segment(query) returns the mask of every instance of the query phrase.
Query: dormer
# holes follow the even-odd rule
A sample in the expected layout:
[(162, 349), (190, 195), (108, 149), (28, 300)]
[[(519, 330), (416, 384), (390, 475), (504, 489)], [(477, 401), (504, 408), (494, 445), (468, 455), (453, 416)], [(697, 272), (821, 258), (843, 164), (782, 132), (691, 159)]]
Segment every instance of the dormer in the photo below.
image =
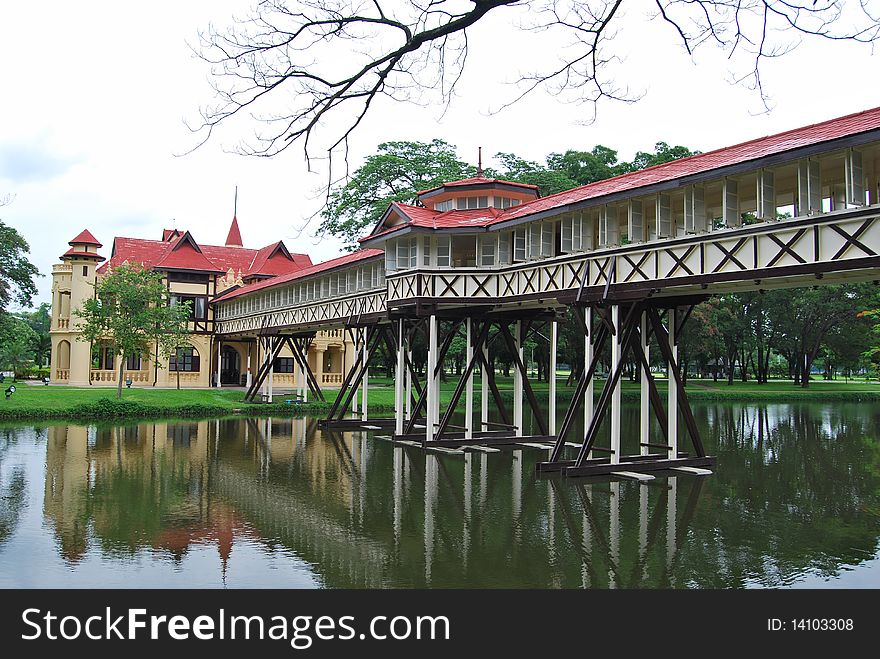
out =
[(73, 259), (87, 259), (96, 261), (104, 261), (104, 257), (99, 255), (97, 251), (102, 245), (88, 230), (84, 230), (77, 236), (69, 241), (70, 249), (60, 257), (64, 261), (69, 261)]
[(471, 210), (483, 208), (493, 208), (501, 210), (529, 202), (539, 197), (537, 186), (478, 176), (457, 181), (449, 182), (437, 187), (417, 192), (417, 199), (424, 207), (441, 212), (456, 210)]

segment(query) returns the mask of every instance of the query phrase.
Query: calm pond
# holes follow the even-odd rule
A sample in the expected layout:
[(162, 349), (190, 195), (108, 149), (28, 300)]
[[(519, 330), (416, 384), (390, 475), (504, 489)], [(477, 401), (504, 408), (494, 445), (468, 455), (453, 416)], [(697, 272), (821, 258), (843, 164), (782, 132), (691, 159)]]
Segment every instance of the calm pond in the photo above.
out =
[[(719, 457), (714, 476), (659, 478), (649, 485), (535, 478), (534, 465), (546, 452), (528, 448), (491, 454), (435, 455), (356, 433), (322, 433), (315, 419), (239, 419), (109, 426), (20, 426), (0, 428), (0, 587), (403, 587), (726, 588), (795, 586), (880, 588), (880, 410), (873, 404), (701, 404), (694, 408), (708, 450)], [(636, 437), (637, 407), (625, 418), (624, 437)]]

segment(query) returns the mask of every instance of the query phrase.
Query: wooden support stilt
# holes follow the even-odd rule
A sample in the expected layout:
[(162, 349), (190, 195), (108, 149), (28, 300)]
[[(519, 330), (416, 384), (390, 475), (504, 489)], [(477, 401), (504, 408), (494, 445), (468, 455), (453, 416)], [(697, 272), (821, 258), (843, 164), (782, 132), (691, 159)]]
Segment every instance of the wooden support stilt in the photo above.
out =
[(465, 359), (467, 363), (472, 365), (468, 372), (465, 396), (465, 427), (466, 437), (473, 438), (474, 422), (473, 415), (474, 381), (474, 372), (473, 365), (474, 363), (473, 322), (469, 316), (466, 320), (466, 350)]
[(395, 384), (395, 434), (402, 434), (404, 428), (405, 406), (405, 382), (407, 378), (404, 377), (405, 361), (405, 347), (404, 343), (405, 335), (404, 325), (405, 321), (402, 318), (398, 320), (398, 336), (396, 357)]
[(649, 413), (650, 397), (649, 386), (650, 368), (649, 347), (647, 329), (647, 316), (644, 310), (640, 318), (639, 341), (640, 351), (645, 361), (644, 366), (638, 369), (640, 374), (640, 420), (639, 425), (640, 453), (644, 455), (648, 453), (648, 445), (650, 437), (650, 418)]
[[(611, 401), (611, 427), (610, 431), (611, 451), (611, 463), (616, 464), (620, 463), (621, 445), (621, 385), (620, 380), (618, 376), (612, 386)], [(621, 353), (620, 310), (620, 305), (614, 304), (611, 310), (611, 316), (613, 325), (617, 331), (612, 340), (611, 361), (611, 371), (616, 373), (622, 368), (623, 360)]]
[(436, 314), (432, 314), (428, 321), (428, 360), (427, 367), (428, 381), (426, 387), (427, 392), (426, 401), (426, 441), (431, 441), (434, 436), (437, 410), (439, 406), (439, 368), (443, 361), (438, 358), (438, 320)]
[(557, 362), (558, 340), (558, 321), (554, 319), (550, 323), (549, 360), (549, 371), (548, 375), (549, 387), (549, 399), (548, 404), (549, 408), (548, 429), (549, 434), (556, 435), (556, 422), (557, 418), (556, 409), (556, 378)]

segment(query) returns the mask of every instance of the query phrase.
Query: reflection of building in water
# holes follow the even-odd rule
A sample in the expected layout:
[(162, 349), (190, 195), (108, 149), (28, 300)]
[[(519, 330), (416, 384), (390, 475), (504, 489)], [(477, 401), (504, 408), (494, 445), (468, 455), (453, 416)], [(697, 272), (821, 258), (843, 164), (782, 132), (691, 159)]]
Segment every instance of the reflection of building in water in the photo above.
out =
[(53, 426), (48, 431), (44, 516), (53, 527), (63, 556), (69, 560), (79, 560), (93, 542), (106, 551), (134, 552), (145, 547), (166, 551), (179, 560), (193, 544), (216, 543), (224, 566), (232, 549), (233, 537), (242, 532), (231, 508), (211, 497), (207, 457), (214, 422), (202, 421), (193, 423), (147, 424), (107, 428), (72, 426)]
[(876, 554), (880, 472), (870, 424), (790, 405), (742, 412), (738, 407), (706, 405), (696, 411), (724, 466), (710, 481), (695, 477), (659, 478), (649, 485), (536, 479), (532, 468), (543, 454), (528, 450), (458, 455), (436, 454), (368, 438), (365, 433), (329, 433), (305, 419), (236, 419), (95, 429), (55, 427), (49, 431), (44, 511), (64, 556), (73, 561), (90, 549), (129, 555), (144, 546), (180, 556), (196, 543), (215, 544), (225, 557), (241, 536), (263, 543), (267, 554), (280, 550), (281, 561), (295, 556), (312, 566), (321, 583), (330, 587), (712, 587), (785, 584), (814, 568), (831, 575), (844, 564), (856, 564)]

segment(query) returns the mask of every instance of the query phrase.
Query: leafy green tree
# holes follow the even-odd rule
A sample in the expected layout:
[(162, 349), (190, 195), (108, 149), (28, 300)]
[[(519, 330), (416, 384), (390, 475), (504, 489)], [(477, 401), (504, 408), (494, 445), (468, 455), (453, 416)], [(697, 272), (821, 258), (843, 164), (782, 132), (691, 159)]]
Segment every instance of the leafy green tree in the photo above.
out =
[(332, 190), (319, 227), (320, 231), (345, 240), (350, 248), (356, 247), (358, 238), (362, 237), (380, 218), (391, 202), (413, 202), (416, 191), (437, 186), (445, 182), (466, 178), (475, 175), (475, 169), (459, 159), (454, 146), (440, 139), (435, 139), (430, 142), (397, 141), (380, 144), (377, 153), (367, 158), (345, 185)]
[(33, 311), (25, 311), (15, 314), (18, 318), (26, 323), (35, 333), (34, 339), (32, 344), (33, 360), (36, 365), (41, 366), (47, 365), (51, 349), (51, 339), (50, 335), (51, 319), (50, 311), (52, 307), (47, 303), (43, 303)]
[(23, 306), (30, 306), (32, 298), (37, 292), (34, 280), (39, 274), (38, 270), (28, 259), (26, 255), (30, 252), (29, 245), (17, 230), (0, 220), (0, 313), (5, 312), (9, 304), (14, 301)]
[(650, 153), (641, 151), (637, 152), (632, 162), (625, 164), (625, 171), (634, 171), (661, 164), (698, 154), (701, 151), (693, 151), (683, 146), (677, 146), (671, 147), (665, 142), (661, 141), (656, 143), (654, 153)]
[(11, 315), (0, 316), (0, 369), (13, 371), (15, 373), (19, 373), (32, 363), (33, 351), (33, 345), (37, 337), (36, 332), (24, 321)]
[(80, 340), (93, 342), (105, 339), (111, 341), (116, 354), (121, 356), (117, 381), (117, 398), (121, 398), (123, 369), (127, 358), (137, 354), (148, 354), (155, 344), (158, 348), (159, 354), (164, 357), (169, 355), (180, 345), (186, 342), (188, 319), (190, 314), (189, 303), (170, 305), (170, 293), (163, 284), (161, 275), (135, 264), (123, 264), (101, 279), (96, 285), (96, 296), (86, 301), (83, 307), (74, 313), (85, 321), (80, 326), (81, 333)]

